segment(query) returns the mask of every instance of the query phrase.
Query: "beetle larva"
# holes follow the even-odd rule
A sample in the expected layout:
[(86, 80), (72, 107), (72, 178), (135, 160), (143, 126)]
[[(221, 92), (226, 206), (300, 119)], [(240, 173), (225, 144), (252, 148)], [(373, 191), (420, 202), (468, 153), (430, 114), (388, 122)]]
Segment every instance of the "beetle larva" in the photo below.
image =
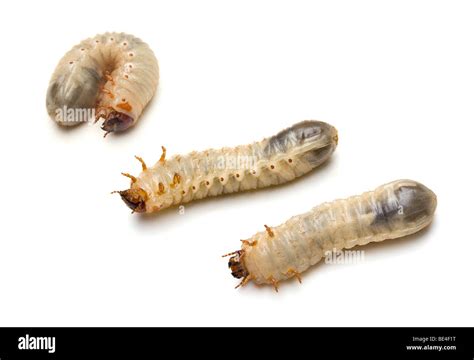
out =
[(330, 251), (346, 249), (359, 245), (402, 237), (417, 232), (431, 223), (437, 202), (436, 194), (423, 185), (411, 180), (399, 180), (381, 186), (372, 191), (361, 195), (322, 204), (305, 213), (291, 218), (282, 225), (272, 228), (265, 225), (266, 230), (258, 233), (246, 240), (242, 240), (242, 249), (223, 256), (231, 256), (228, 265), (234, 277), (243, 279), (237, 287), (244, 285), (251, 280), (259, 284), (272, 284), (277, 291), (278, 282), (295, 276), (301, 282), (300, 274), (311, 266), (317, 263)]
[(77, 115), (87, 111), (95, 110), (95, 120), (104, 119), (102, 128), (107, 134), (116, 131), (124, 131), (136, 123), (143, 110), (155, 93), (159, 78), (159, 70), (156, 58), (149, 46), (141, 40), (131, 35), (120, 33), (105, 33), (83, 41), (67, 52), (59, 62), (51, 78), (48, 88), (46, 102), (48, 115), (59, 124), (65, 126), (73, 126), (90, 119)]
[(258, 142), (233, 148), (212, 149), (202, 152), (194, 152), (183, 156), (177, 155), (165, 161), (166, 150), (163, 146), (163, 153), (159, 161), (149, 169), (143, 160), (137, 157), (142, 164), (142, 173), (137, 177), (127, 174), (122, 174), (129, 177), (132, 181), (130, 189), (118, 192), (126, 204), (135, 212), (153, 212), (175, 205), (189, 202), (196, 199), (270, 186), (287, 182), (310, 171), (327, 160), (335, 149), (338, 139), (336, 129), (327, 123), (316, 121), (303, 121), (271, 137)]

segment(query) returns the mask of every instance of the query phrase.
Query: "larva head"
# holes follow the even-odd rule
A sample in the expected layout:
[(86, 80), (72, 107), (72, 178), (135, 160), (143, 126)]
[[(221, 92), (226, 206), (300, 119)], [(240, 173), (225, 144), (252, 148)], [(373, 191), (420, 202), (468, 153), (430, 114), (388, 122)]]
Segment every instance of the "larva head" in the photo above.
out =
[(148, 196), (146, 192), (142, 188), (138, 187), (134, 187), (123, 191), (118, 191), (122, 199), (129, 208), (133, 210), (133, 212), (146, 212), (146, 203)]
[(231, 270), (232, 274), (235, 278), (244, 278), (248, 276), (249, 275), (247, 270), (242, 260), (244, 254), (243, 250), (240, 250), (235, 252), (233, 256), (229, 259), (228, 266)]
[(130, 116), (122, 112), (119, 112), (114, 110), (109, 113), (101, 128), (107, 133), (114, 132), (120, 132), (126, 130), (133, 125), (134, 119)]

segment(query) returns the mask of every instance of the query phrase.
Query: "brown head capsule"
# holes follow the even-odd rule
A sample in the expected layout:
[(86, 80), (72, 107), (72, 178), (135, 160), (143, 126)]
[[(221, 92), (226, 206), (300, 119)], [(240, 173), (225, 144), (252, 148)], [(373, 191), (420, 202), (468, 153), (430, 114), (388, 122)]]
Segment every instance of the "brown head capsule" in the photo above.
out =
[(106, 132), (104, 136), (111, 132), (118, 132), (125, 131), (135, 123), (132, 117), (124, 113), (116, 111), (111, 111), (108, 115), (101, 128)]
[(244, 264), (242, 260), (244, 255), (244, 253), (241, 249), (240, 251), (236, 251), (233, 256), (229, 259), (228, 266), (231, 270), (232, 274), (235, 278), (245, 278), (249, 275)]
[(118, 192), (122, 199), (133, 212), (146, 212), (146, 202), (148, 198), (147, 193), (143, 189), (139, 188), (132, 188), (122, 191), (118, 191)]

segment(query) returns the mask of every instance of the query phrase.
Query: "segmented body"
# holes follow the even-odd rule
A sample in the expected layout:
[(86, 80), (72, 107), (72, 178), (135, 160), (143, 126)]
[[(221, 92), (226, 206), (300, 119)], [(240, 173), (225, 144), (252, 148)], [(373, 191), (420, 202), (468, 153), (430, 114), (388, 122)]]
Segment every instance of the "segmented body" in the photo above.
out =
[(230, 260), (229, 264), (235, 277), (244, 277), (244, 282), (252, 280), (260, 284), (276, 284), (280, 281), (297, 276), (319, 261), (330, 251), (346, 249), (359, 245), (402, 237), (417, 232), (431, 223), (437, 202), (436, 195), (422, 184), (409, 180), (399, 180), (381, 186), (370, 192), (357, 196), (322, 204), (303, 214), (291, 218), (280, 226), (268, 228), (243, 241), (242, 249)]
[(155, 93), (159, 78), (159, 70), (156, 57), (146, 43), (134, 36), (122, 33), (105, 33), (83, 41), (67, 52), (59, 62), (51, 78), (47, 93), (46, 103), (49, 116), (59, 124), (65, 126), (73, 126), (88, 120), (81, 117), (69, 116), (64, 113), (64, 109), (94, 109), (96, 120), (101, 118), (106, 119), (102, 127), (106, 132), (121, 131), (128, 129), (136, 123), (143, 110)]
[(124, 200), (134, 211), (145, 212), (157, 211), (167, 207), (207, 197), (259, 188), (285, 183), (312, 170), (327, 160), (337, 145), (337, 132), (335, 128), (326, 123), (318, 121), (302, 121), (270, 138), (251, 144), (233, 148), (213, 149), (202, 152), (194, 152), (183, 156), (177, 155), (167, 160), (162, 159), (149, 169), (144, 164), (142, 173), (136, 177), (132, 177), (131, 189), (119, 192)]

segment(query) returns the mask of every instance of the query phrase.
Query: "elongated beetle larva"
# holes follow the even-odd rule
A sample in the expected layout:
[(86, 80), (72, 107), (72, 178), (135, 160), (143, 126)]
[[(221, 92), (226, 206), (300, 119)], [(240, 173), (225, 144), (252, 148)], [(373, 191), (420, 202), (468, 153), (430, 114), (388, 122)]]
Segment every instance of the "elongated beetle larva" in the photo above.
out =
[(159, 161), (149, 169), (143, 160), (137, 157), (142, 164), (142, 173), (136, 177), (123, 173), (132, 180), (130, 189), (118, 192), (126, 204), (135, 212), (153, 212), (175, 205), (189, 202), (196, 199), (270, 186), (288, 182), (299, 176), (307, 173), (327, 160), (336, 148), (338, 139), (336, 129), (327, 123), (309, 120), (298, 123), (274, 136), (252, 144), (240, 146), (234, 148), (212, 149), (202, 152), (194, 152), (183, 156), (177, 155), (166, 161), (165, 156), (165, 147)]
[[(73, 126), (88, 120), (76, 115), (85, 110), (95, 110), (95, 120), (105, 119), (102, 128), (107, 133), (126, 130), (136, 123), (143, 110), (155, 93), (159, 78), (159, 70), (157, 61), (152, 51), (147, 44), (134, 36), (122, 33), (105, 33), (83, 41), (67, 52), (58, 64), (51, 78), (47, 93), (46, 102), (48, 113), (58, 124), (65, 126)], [(69, 116), (70, 110), (76, 110), (75, 116)]]
[(291, 218), (282, 225), (271, 228), (265, 225), (266, 230), (258, 233), (246, 240), (242, 240), (242, 249), (224, 256), (234, 255), (229, 259), (228, 265), (234, 277), (243, 279), (238, 287), (252, 280), (258, 284), (272, 284), (277, 291), (278, 282), (293, 277), (301, 281), (300, 274), (323, 258), (327, 252), (351, 248), (358, 245), (402, 237), (417, 232), (431, 223), (437, 204), (436, 194), (423, 185), (411, 180), (399, 180), (381, 186), (370, 192), (357, 196), (322, 204), (303, 214)]

